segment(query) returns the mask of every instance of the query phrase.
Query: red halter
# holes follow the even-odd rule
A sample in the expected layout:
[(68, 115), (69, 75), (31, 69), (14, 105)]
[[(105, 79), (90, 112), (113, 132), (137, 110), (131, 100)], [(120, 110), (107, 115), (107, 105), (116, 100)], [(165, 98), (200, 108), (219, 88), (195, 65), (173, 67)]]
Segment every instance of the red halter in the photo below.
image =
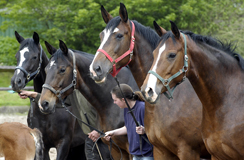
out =
[(123, 66), (121, 67), (117, 70), (116, 69), (116, 63), (117, 63), (127, 56), (128, 55), (130, 54), (130, 59), (129, 61), (125, 66), (127, 65), (129, 64), (132, 59), (133, 52), (134, 46), (135, 36), (134, 38), (135, 28), (134, 24), (131, 20), (132, 25), (131, 40), (130, 46), (129, 50), (115, 60), (112, 59), (106, 51), (102, 49), (99, 49), (96, 51), (101, 52), (110, 60), (110, 62), (114, 63), (113, 64), (113, 70), (111, 74), (114, 78), (122, 68), (123, 67), (125, 67)]

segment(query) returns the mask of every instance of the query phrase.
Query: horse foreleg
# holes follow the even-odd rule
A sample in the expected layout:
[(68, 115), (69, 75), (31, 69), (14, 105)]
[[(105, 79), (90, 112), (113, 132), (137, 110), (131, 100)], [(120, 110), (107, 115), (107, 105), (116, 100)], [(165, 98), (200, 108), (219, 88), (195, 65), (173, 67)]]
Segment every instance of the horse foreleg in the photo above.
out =
[(178, 156), (180, 159), (181, 160), (198, 160), (200, 159), (200, 155), (199, 153), (201, 152), (192, 149), (190, 146), (182, 146), (178, 151)]
[(57, 150), (57, 159), (55, 160), (66, 160), (68, 156), (70, 148), (71, 143), (69, 143), (73, 140), (65, 138), (63, 139), (66, 139), (62, 141), (61, 144), (58, 145)]
[(44, 148), (43, 152), (44, 156), (44, 160), (50, 160), (49, 153), (50, 148)]
[(164, 148), (158, 148), (154, 146), (153, 148), (153, 152), (154, 160), (179, 160), (179, 158), (166, 149)]

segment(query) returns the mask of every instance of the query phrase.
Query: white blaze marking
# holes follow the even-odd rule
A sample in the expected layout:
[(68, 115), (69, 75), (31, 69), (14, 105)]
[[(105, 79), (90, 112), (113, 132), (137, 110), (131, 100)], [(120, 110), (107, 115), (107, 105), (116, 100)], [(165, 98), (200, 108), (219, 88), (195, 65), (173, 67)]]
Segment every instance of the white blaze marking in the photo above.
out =
[(118, 27), (117, 29), (116, 27), (113, 32), (114, 33), (119, 31)]
[[(23, 63), (25, 60), (25, 56), (24, 56), (26, 52), (30, 52), (29, 51), (28, 47), (23, 48), (20, 52), (20, 61), (19, 66), (22, 67)], [(17, 74), (21, 73), (20, 72), (20, 69), (17, 69)]]
[(56, 65), (54, 60), (53, 59), (50, 63), (50, 65), (49, 70), (52, 66)]
[[(147, 84), (146, 90), (149, 90), (149, 88), (152, 88), (154, 92), (156, 89), (156, 87), (157, 77), (152, 74), (150, 74), (149, 77)], [(166, 47), (166, 44), (165, 44), (159, 49), (159, 53), (155, 64), (153, 67), (152, 71), (156, 72), (156, 69), (160, 59), (161, 55), (164, 51)]]
[[(112, 32), (110, 28), (109, 30), (104, 29), (103, 31), (104, 37), (98, 49), (102, 49), (104, 45), (107, 41)], [(94, 61), (98, 55), (99, 53), (100, 52), (96, 52), (95, 56), (90, 66), (90, 71), (95, 77), (96, 73), (93, 69), (93, 65)], [(118, 28), (115, 28), (114, 32), (118, 30)]]

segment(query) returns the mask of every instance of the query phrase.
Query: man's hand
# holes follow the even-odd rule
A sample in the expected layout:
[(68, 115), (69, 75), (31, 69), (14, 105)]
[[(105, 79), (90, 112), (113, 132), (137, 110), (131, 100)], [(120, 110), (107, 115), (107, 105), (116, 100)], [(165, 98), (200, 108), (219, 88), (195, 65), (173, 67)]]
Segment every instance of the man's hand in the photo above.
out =
[(93, 130), (92, 132), (88, 133), (88, 137), (94, 142), (100, 137), (100, 135), (97, 131)]

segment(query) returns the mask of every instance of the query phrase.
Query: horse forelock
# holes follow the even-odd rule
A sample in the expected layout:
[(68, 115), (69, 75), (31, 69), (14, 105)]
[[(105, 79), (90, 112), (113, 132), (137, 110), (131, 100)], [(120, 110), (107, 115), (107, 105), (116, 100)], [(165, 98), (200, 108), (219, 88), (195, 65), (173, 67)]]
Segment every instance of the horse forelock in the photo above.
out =
[(116, 17), (115, 17), (109, 21), (110, 22), (106, 25), (105, 30), (109, 30), (113, 31), (119, 24), (121, 20), (122, 19), (118, 16)]
[(29, 39), (25, 39), (25, 40), (21, 42), (19, 49), (20, 50), (26, 47), (30, 48), (36, 53), (38, 53), (38, 46), (37, 46), (32, 38), (27, 38)]
[[(133, 21), (135, 25), (135, 29), (138, 34), (145, 38), (145, 40), (147, 40), (154, 50), (155, 47), (156, 48), (159, 37), (160, 38), (156, 32), (152, 29), (149, 27), (147, 27), (143, 25), (135, 20), (132, 20), (132, 23)], [(121, 19), (118, 15), (117, 17), (115, 17), (109, 21), (109, 22), (105, 28), (106, 31), (110, 30), (112, 32), (114, 31), (121, 21)]]

